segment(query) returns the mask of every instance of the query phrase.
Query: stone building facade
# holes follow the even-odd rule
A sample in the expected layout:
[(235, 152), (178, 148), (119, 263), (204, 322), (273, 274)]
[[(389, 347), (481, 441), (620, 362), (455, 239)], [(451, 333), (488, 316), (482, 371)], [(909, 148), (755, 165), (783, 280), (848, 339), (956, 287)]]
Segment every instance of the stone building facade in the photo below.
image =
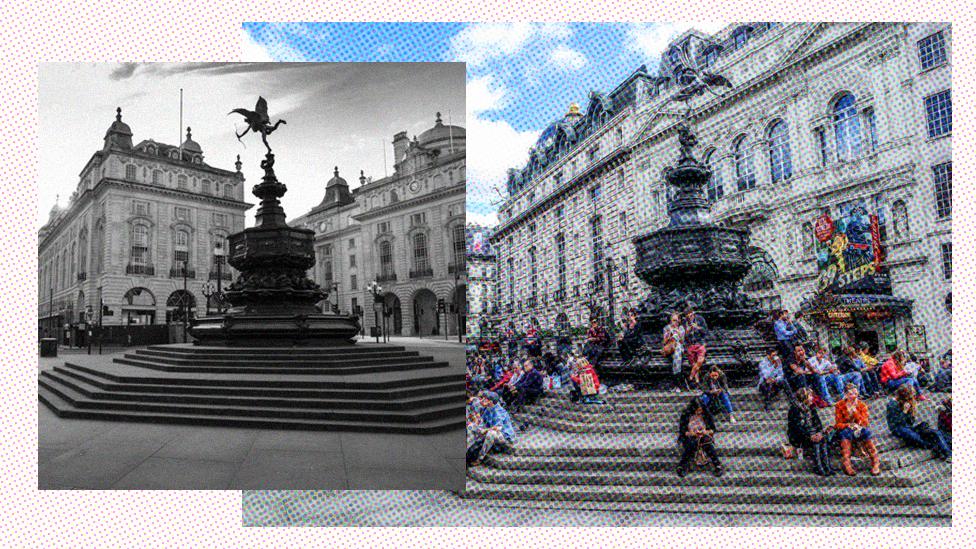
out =
[[(63, 342), (79, 342), (85, 335), (79, 330), (90, 307), (95, 323), (100, 316), (103, 325), (153, 325), (182, 320), (187, 303), (191, 315), (203, 314), (206, 301), (201, 290), (207, 281), (215, 280), (227, 236), (244, 229), (244, 212), (252, 206), (244, 201), (244, 180), (238, 160), (236, 172), (207, 165), (201, 145), (192, 140), (190, 127), (185, 141), (178, 147), (148, 139), (133, 145), (132, 132), (117, 109), (116, 119), (106, 131), (102, 148), (96, 151), (80, 172), (79, 181), (65, 208), (55, 205), (46, 224), (39, 231), (39, 262), (38, 281), (39, 329), (42, 335), (56, 336)], [(230, 266), (222, 263), (220, 275), (225, 285), (234, 275)], [(105, 314), (99, 315), (100, 304)]]
[(496, 268), (495, 255), (490, 244), (491, 228), (468, 223), (467, 230), (467, 272), (469, 283), (467, 292), (468, 308), (469, 313), (467, 327), (467, 333), (477, 336), (484, 334), (490, 326), (491, 316), (497, 312)]
[(290, 223), (316, 231), (316, 263), (313, 280), (333, 290), (327, 305), (345, 312), (362, 312), (364, 331), (369, 334), (377, 319), (370, 284), (375, 281), (381, 288), (387, 332), (393, 335), (418, 336), (451, 336), (463, 332), (467, 313), (465, 255), (465, 131), (462, 127), (444, 124), (438, 112), (434, 126), (411, 139), (404, 131), (393, 136), (394, 174), (375, 180), (360, 172), (358, 186), (352, 189), (337, 167), (325, 187), (325, 195), (321, 203)]
[[(826, 213), (836, 218), (859, 204), (875, 217), (890, 284), (889, 296), (854, 296), (857, 303), (838, 304), (816, 328), (830, 346), (865, 340), (884, 354), (896, 346), (932, 355), (951, 346), (951, 25), (934, 23), (750, 23), (730, 25), (710, 38), (723, 47), (704, 52), (700, 62), (729, 79), (735, 87), (721, 97), (706, 93), (692, 101), (691, 123), (700, 140), (696, 154), (714, 171), (708, 191), (715, 222), (752, 231), (753, 267), (744, 288), (767, 308), (802, 309), (818, 292), (816, 223)], [(677, 157), (675, 130), (683, 105), (667, 101), (676, 89), (642, 66), (610, 93), (593, 92), (584, 110), (574, 106), (542, 134), (525, 168), (510, 170), (507, 196), (491, 241), (497, 257), (499, 321), (537, 319), (548, 326), (563, 312), (573, 325), (582, 325), (592, 314), (619, 319), (623, 308), (637, 305), (647, 289), (633, 274), (633, 238), (667, 223), (664, 171)], [(697, 31), (692, 30), (672, 41), (675, 45)]]

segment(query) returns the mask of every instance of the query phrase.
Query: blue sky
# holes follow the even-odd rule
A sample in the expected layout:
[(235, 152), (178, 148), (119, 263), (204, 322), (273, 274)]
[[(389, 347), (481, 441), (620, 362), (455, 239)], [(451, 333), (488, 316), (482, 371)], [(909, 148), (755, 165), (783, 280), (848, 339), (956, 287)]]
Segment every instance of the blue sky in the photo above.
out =
[(644, 63), (654, 73), (660, 56), (668, 40), (692, 26), (708, 33), (721, 29), (724, 22), (691, 23), (255, 23), (244, 23), (244, 60), (309, 61), (463, 61), (467, 63), (466, 122), (468, 138), (468, 190), (467, 207), (469, 221), (493, 225), (507, 168), (524, 166), (528, 150), (545, 127), (566, 112), (571, 102), (585, 105), (590, 90), (609, 91)]

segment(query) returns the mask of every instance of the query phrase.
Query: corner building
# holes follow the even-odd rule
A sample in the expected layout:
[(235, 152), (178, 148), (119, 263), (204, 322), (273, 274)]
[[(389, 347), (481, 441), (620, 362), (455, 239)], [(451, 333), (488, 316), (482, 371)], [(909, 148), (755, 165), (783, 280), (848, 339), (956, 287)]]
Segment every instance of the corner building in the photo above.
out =
[(39, 334), (58, 338), (61, 343), (84, 344), (86, 311), (92, 309), (92, 322), (108, 326), (150, 326), (182, 322), (187, 309), (191, 317), (204, 314), (203, 284), (219, 277), (226, 286), (236, 273), (222, 261), (228, 235), (244, 229), (244, 212), (252, 206), (244, 201), (244, 180), (238, 159), (235, 172), (214, 167), (204, 162), (204, 153), (188, 127), (185, 141), (179, 147), (147, 139), (134, 145), (132, 129), (122, 120), (121, 107), (104, 135), (102, 148), (94, 152), (80, 173), (79, 180), (65, 207), (53, 207), (48, 222), (39, 230), (38, 270)]
[[(951, 347), (951, 90), (952, 28), (941, 23), (733, 23), (709, 38), (723, 47), (704, 51), (699, 61), (734, 84), (721, 98), (707, 93), (692, 100), (691, 123), (700, 141), (696, 153), (714, 172), (707, 191), (716, 223), (751, 230), (753, 267), (745, 281), (745, 290), (769, 309), (809, 310), (808, 323), (830, 347), (864, 340), (884, 355), (898, 346), (931, 357)], [(623, 308), (639, 305), (647, 287), (633, 275), (633, 238), (666, 225), (667, 192), (663, 172), (676, 158), (674, 140), (683, 105), (666, 101), (676, 91), (669, 81), (641, 67), (608, 93), (593, 92), (584, 107), (573, 106), (542, 133), (525, 166), (508, 172), (507, 196), (491, 241), (497, 259), (498, 323), (535, 317), (549, 327), (561, 313), (579, 327), (592, 315), (619, 321)], [(872, 221), (871, 237), (884, 271), (856, 281), (852, 272), (827, 301), (819, 300), (829, 244), (822, 241), (824, 220), (847, 220), (854, 212)], [(672, 42), (677, 45), (697, 31), (692, 29)]]
[(374, 298), (369, 289), (371, 281), (379, 284), (385, 317), (379, 316), (380, 325), (386, 324), (388, 334), (411, 336), (456, 336), (464, 332), (467, 314), (465, 252), (465, 131), (462, 127), (444, 124), (438, 112), (433, 127), (410, 139), (404, 131), (393, 136), (394, 170), (392, 175), (375, 180), (360, 172), (358, 186), (352, 189), (337, 167), (326, 185), (323, 200), (309, 212), (289, 223), (315, 231), (316, 264), (313, 279), (331, 292), (327, 306), (346, 312), (360, 312), (366, 335), (376, 323)]

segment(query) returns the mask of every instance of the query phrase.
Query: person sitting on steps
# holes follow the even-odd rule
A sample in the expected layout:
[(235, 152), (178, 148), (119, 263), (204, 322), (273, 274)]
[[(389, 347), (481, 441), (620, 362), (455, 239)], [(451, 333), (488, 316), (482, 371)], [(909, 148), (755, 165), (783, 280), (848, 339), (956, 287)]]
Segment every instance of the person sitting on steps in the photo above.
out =
[(929, 426), (926, 422), (917, 420), (917, 402), (913, 388), (908, 385), (901, 385), (895, 392), (894, 396), (890, 398), (887, 406), (886, 415), (889, 432), (910, 446), (927, 449), (933, 451), (937, 459), (941, 459), (947, 462), (951, 462), (951, 450), (947, 442), (939, 432)]
[(682, 370), (685, 353), (684, 351), (685, 329), (679, 314), (675, 312), (670, 315), (670, 322), (663, 328), (662, 343), (662, 355), (666, 358), (670, 358), (671, 367), (671, 371), (674, 381), (674, 392), (679, 392), (683, 381), (687, 388), (687, 381), (682, 375)]
[(690, 371), (688, 379), (689, 384), (697, 386), (700, 384), (700, 370), (704, 363), (707, 350), (705, 345), (708, 334), (708, 327), (704, 318), (700, 315), (696, 313), (693, 307), (689, 306), (685, 312), (685, 339), (687, 359), (690, 365)]
[(501, 404), (499, 394), (488, 391), (481, 396), (481, 416), (482, 426), (476, 436), (480, 437), (480, 447), (475, 446), (469, 453), (469, 465), (476, 466), (480, 464), (492, 449), (504, 450), (514, 443), (516, 435), (510, 416)]
[(724, 408), (731, 424), (736, 424), (737, 421), (733, 414), (734, 407), (731, 401), (726, 374), (716, 365), (712, 365), (704, 382), (704, 391), (701, 397), (703, 404), (707, 407), (714, 402), (720, 402)]
[(920, 401), (924, 401), (928, 399), (922, 394), (921, 387), (917, 379), (911, 375), (903, 368), (906, 361), (905, 353), (901, 350), (896, 350), (883, 364), (880, 369), (880, 379), (883, 386), (889, 390), (894, 390), (902, 386), (907, 385), (911, 386), (914, 390), (915, 397)]
[(855, 476), (856, 473), (851, 464), (851, 455), (854, 442), (859, 442), (868, 454), (871, 461), (871, 475), (880, 475), (880, 463), (873, 435), (869, 427), (869, 411), (867, 405), (860, 399), (857, 387), (852, 384), (846, 384), (844, 398), (838, 401), (835, 406), (835, 425), (836, 437), (840, 440), (841, 462), (842, 470), (849, 476)]
[(760, 362), (758, 366), (759, 370), (759, 383), (758, 387), (763, 399), (763, 406), (765, 411), (769, 413), (769, 407), (772, 401), (775, 400), (780, 391), (786, 386), (782, 361), (776, 348), (771, 347), (767, 352), (766, 356)]
[(814, 473), (820, 476), (831, 476), (836, 473), (830, 462), (831, 427), (824, 427), (819, 416), (819, 412), (813, 404), (813, 391), (808, 387), (802, 387), (796, 393), (796, 397), (789, 407), (787, 433), (789, 442), (792, 446), (803, 449), (808, 458), (812, 460)]
[(593, 366), (584, 358), (580, 358), (575, 361), (573, 374), (569, 377), (573, 385), (570, 394), (570, 398), (572, 402), (582, 402), (586, 404), (600, 403), (598, 397), (600, 386), (599, 378)]
[(693, 458), (698, 461), (703, 457), (707, 457), (714, 469), (715, 476), (721, 476), (724, 471), (714, 447), (715, 424), (712, 416), (699, 396), (694, 396), (689, 402), (679, 419), (678, 434), (678, 441), (681, 446), (681, 455), (677, 470), (677, 475), (684, 478)]

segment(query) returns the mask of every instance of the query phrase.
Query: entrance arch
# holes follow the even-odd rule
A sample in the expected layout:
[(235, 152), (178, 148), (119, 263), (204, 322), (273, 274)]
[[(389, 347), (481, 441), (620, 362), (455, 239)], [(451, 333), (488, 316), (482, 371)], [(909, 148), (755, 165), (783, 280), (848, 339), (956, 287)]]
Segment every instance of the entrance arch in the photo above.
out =
[[(189, 320), (195, 318), (195, 309), (196, 305), (195, 298), (192, 293), (182, 290), (175, 290), (167, 299), (166, 305), (167, 309), (166, 314), (167, 323), (174, 322), (183, 322), (184, 319)], [(187, 311), (189, 314), (187, 318)]]
[(440, 332), (440, 321), (437, 309), (437, 299), (435, 294), (429, 289), (422, 289), (415, 292), (413, 300), (414, 324), (414, 335), (421, 336), (429, 336)]
[(123, 320), (124, 324), (129, 325), (135, 324), (142, 325), (150, 325), (155, 323), (156, 305), (156, 298), (148, 288), (141, 287), (130, 288), (124, 295), (122, 308), (123, 310)]
[(392, 335), (402, 335), (402, 316), (401, 303), (399, 297), (395, 294), (391, 292), (387, 292), (384, 296), (384, 309), (388, 315), (387, 326)]

